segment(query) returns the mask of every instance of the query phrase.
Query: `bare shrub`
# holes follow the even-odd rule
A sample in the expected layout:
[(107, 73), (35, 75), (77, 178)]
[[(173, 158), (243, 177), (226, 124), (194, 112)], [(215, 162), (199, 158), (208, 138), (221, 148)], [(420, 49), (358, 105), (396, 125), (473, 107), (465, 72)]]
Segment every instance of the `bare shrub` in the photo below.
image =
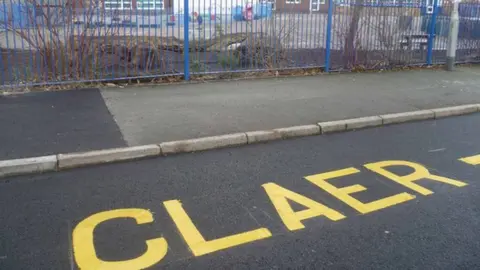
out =
[(24, 4), (28, 7), (26, 13), (27, 18), (31, 25), (29, 28), (21, 27), (15, 27), (14, 22), (10, 19), (5, 22), (5, 28), (14, 34), (14, 38), (20, 38), (22, 42), (26, 43), (32, 55), (34, 68), (38, 77), (29, 79), (39, 80), (48, 82), (55, 81), (78, 80), (94, 79), (97, 78), (96, 72), (101, 69), (98, 52), (98, 47), (92, 46), (92, 39), (99, 36), (110, 37), (114, 35), (114, 29), (106, 29), (102, 31), (98, 28), (89, 28), (93, 23), (93, 19), (96, 10), (93, 6), (81, 11), (84, 21), (81, 25), (74, 20), (77, 16), (79, 11), (73, 9), (70, 2), (66, 2), (63, 6), (57, 6), (53, 7), (49, 6), (43, 7), (41, 0), (24, 0)]
[[(138, 77), (159, 74), (170, 74), (176, 72), (171, 65), (172, 58), (183, 45), (167, 38), (139, 35), (120, 31), (122, 21), (118, 11), (111, 11), (110, 17), (112, 22), (107, 23), (105, 10), (99, 8), (92, 0), (91, 5), (81, 10), (73, 8), (69, 1), (62, 6), (42, 8), (41, 12), (32, 8), (28, 9), (27, 15), (32, 23), (30, 28), (15, 27), (15, 23), (11, 20), (5, 21), (5, 28), (18, 39), (27, 44), (34, 63), (30, 63), (36, 76), (25, 78), (25, 83), (49, 83), (57, 81), (90, 81), (98, 79), (113, 79), (125, 77)], [(38, 7), (44, 0), (25, 0), (26, 6)]]
[[(279, 14), (273, 10), (271, 17), (263, 20), (262, 19), (260, 31), (253, 31), (247, 32), (246, 38), (237, 48), (235, 53), (238, 57), (240, 62), (244, 65), (254, 68), (260, 68), (269, 70), (286, 68), (288, 65), (288, 59), (287, 50), (292, 48), (292, 41), (298, 32), (300, 18), (293, 13), (285, 13)], [(253, 29), (251, 22), (247, 22), (247, 29)]]
[(265, 33), (249, 33), (246, 38), (236, 50), (235, 54), (239, 59), (240, 63), (253, 67), (269, 69), (281, 68), (280, 63), (281, 65), (284, 56), (281, 42), (275, 37), (269, 35)]

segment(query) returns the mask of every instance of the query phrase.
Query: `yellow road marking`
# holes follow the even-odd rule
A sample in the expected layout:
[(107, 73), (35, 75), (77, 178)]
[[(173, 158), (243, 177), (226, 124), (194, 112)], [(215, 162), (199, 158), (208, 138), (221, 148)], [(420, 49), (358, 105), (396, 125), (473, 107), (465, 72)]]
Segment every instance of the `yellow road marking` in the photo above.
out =
[(371, 202), (367, 203), (362, 202), (349, 195), (350, 194), (367, 190), (364, 186), (358, 184), (345, 187), (339, 188), (327, 182), (328, 179), (355, 174), (360, 172), (358, 169), (351, 167), (349, 168), (313, 175), (304, 178), (316, 185), (363, 214), (364, 214), (398, 204), (415, 198), (414, 196), (405, 192)]
[[(413, 182), (423, 179), (427, 179), (436, 181), (460, 187), (466, 186), (467, 184), (463, 182), (456, 180), (444, 177), (431, 174), (428, 169), (421, 165), (417, 163), (407, 161), (395, 160), (388, 161), (384, 161), (363, 165), (368, 169), (386, 177), (394, 181), (423, 195), (429, 195), (434, 193), (430, 190), (425, 188)], [(389, 171), (384, 168), (391, 166), (401, 166), (408, 167), (414, 170), (410, 175), (400, 176)]]
[(175, 224), (180, 232), (180, 233), (195, 256), (200, 256), (220, 250), (266, 238), (271, 237), (270, 231), (266, 228), (262, 228), (242, 233), (221, 238), (213, 240), (206, 241), (194, 224), (183, 208), (180, 201), (176, 200), (164, 201), (164, 205)]
[[(345, 216), (338, 212), (326, 206), (304, 196), (282, 187), (274, 183), (267, 183), (262, 185), (282, 220), (287, 228), (292, 231), (305, 228), (301, 221), (307, 219), (323, 215), (332, 220), (335, 221), (345, 218)], [(291, 200), (308, 208), (302, 211), (294, 212), (287, 199)]]
[(480, 155), (475, 155), (473, 156), (461, 158), (459, 160), (465, 163), (472, 165), (479, 165), (480, 163)]
[[(100, 223), (119, 218), (132, 218), (139, 224), (151, 223), (154, 219), (150, 211), (137, 208), (130, 208), (106, 211), (94, 214), (81, 221), (73, 230), (72, 243), (75, 260), (80, 269), (144, 269), (158, 263), (165, 257), (168, 250), (167, 241), (162, 237), (146, 240), (146, 250), (142, 255), (132, 259), (120, 261), (104, 261), (98, 258), (94, 243), (94, 230)], [(212, 240), (206, 241), (183, 208), (181, 202), (177, 200), (164, 201), (164, 206), (190, 249), (195, 256), (199, 256), (240, 245), (271, 237), (271, 232), (266, 228), (261, 228)], [(262, 186), (286, 227), (292, 231), (305, 228), (302, 221), (313, 217), (324, 216), (333, 221), (340, 220), (346, 218), (343, 214), (318, 202), (273, 183), (266, 183)], [(415, 198), (415, 196), (405, 192), (370, 202), (366, 203), (360, 201), (349, 195), (359, 192), (366, 191), (367, 187), (357, 184), (339, 188), (331, 184), (326, 180), (361, 173), (358, 169), (351, 167), (347, 168), (304, 177), (309, 181), (363, 214), (392, 206)], [(366, 164), (365, 168), (392, 180), (423, 195), (431, 195), (432, 191), (419, 185), (415, 181), (427, 179), (460, 187), (467, 186), (464, 182), (432, 174), (423, 165), (413, 162), (398, 160), (390, 160)], [(402, 166), (414, 170), (409, 175), (400, 176), (386, 169), (392, 166)], [(480, 155), (458, 159), (463, 162), (474, 165), (480, 164)], [(306, 207), (306, 209), (295, 212), (292, 208), (289, 201), (293, 201)]]
[(150, 211), (144, 209), (130, 208), (128, 209), (118, 209), (97, 213), (86, 218), (79, 223), (75, 228), (73, 232), (73, 248), (75, 260), (80, 269), (90, 270), (109, 269), (115, 270), (120, 269), (131, 270), (144, 269), (153, 265), (161, 261), (166, 254), (168, 249), (167, 241), (163, 238), (150, 239), (146, 241), (147, 248), (143, 255), (133, 259), (121, 261), (104, 261), (98, 258), (95, 250), (93, 233), (95, 228), (101, 223), (110, 220), (118, 218), (133, 218), (138, 224), (153, 223), (153, 217)]

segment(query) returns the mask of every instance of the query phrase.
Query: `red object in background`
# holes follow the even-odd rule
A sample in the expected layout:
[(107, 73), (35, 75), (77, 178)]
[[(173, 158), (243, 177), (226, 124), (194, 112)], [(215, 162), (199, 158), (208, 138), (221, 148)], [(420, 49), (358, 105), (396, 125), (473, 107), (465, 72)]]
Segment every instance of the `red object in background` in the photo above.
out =
[(175, 22), (175, 17), (173, 14), (170, 18), (171, 23), (172, 22)]
[(243, 15), (245, 20), (248, 21), (252, 21), (253, 19), (253, 7), (251, 3), (247, 3), (244, 9), (243, 13), (244, 13)]
[(216, 16), (215, 18), (215, 15), (211, 15), (211, 20), (215, 20)]

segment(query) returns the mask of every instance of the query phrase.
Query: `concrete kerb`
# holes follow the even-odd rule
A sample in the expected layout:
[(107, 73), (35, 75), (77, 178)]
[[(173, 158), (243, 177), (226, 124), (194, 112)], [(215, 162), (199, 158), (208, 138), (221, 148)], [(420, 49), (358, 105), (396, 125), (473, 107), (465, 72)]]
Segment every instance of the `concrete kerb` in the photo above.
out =
[(118, 148), (94, 151), (79, 153), (60, 154), (57, 156), (58, 162), (57, 168), (60, 170), (65, 169), (79, 167), (89, 165), (97, 164), (110, 163), (120, 161), (130, 160), (160, 155), (161, 151), (160, 147), (157, 145), (145, 145), (141, 146), (129, 147), (122, 148)]
[(281, 138), (285, 139), (304, 136), (318, 135), (321, 134), (321, 130), (319, 125), (305, 125), (301, 126), (295, 126), (286, 128), (282, 128), (274, 129), (273, 131), (281, 135)]
[(17, 159), (0, 161), (0, 177), (4, 177), (9, 176), (23, 174), (35, 173), (39, 173), (51, 171), (55, 171), (57, 164), (57, 155), (48, 155), (50, 156), (35, 157), (31, 158)]
[(321, 129), (321, 133), (324, 134), (352, 130), (365, 128), (369, 127), (382, 126), (383, 122), (382, 118), (378, 116), (368, 116), (370, 117), (365, 117), (342, 120), (335, 121), (323, 122), (318, 123), (318, 125)]
[(273, 130), (264, 130), (262, 131), (254, 131), (246, 132), (246, 133), (248, 144), (252, 144), (256, 143), (265, 142), (269, 141), (282, 139), (282, 135), (277, 131)]
[(237, 133), (233, 134), (229, 134), (217, 136), (199, 138), (195, 139), (176, 141), (160, 143), (159, 145), (161, 149), (163, 155), (173, 154), (178, 153), (193, 152), (226, 147), (237, 146), (247, 144), (248, 141), (246, 133)]
[(383, 120), (381, 117), (377, 116), (372, 116), (370, 117), (365, 117), (346, 120), (345, 119), (346, 129), (347, 130), (351, 130), (364, 128), (371, 127), (380, 126), (383, 124)]
[(346, 130), (346, 120), (338, 120), (340, 121), (335, 121), (321, 122), (317, 124), (320, 128), (322, 134), (324, 134), (336, 132), (341, 132)]
[(480, 111), (480, 105), (462, 105), (464, 106), (459, 106), (443, 108), (435, 109), (431, 110), (434, 112), (435, 118), (436, 119), (452, 116), (456, 116), (466, 114), (472, 113)]
[(392, 114), (379, 115), (379, 117), (383, 119), (383, 125), (393, 124), (400, 123), (415, 121), (426, 120), (435, 118), (435, 113), (431, 110), (422, 110), (418, 111), (408, 112)]
[(163, 155), (199, 151), (243, 145), (302, 136), (316, 135), (384, 125), (445, 117), (480, 112), (480, 104), (475, 104), (435, 109), (357, 118), (337, 121), (321, 122), (316, 125), (297, 126), (270, 130), (246, 132), (178, 141), (166, 142), (157, 144), (102, 150), (79, 153), (71, 153), (19, 159), (0, 161), (0, 177), (26, 174), (47, 172), (91, 165), (109, 163)]

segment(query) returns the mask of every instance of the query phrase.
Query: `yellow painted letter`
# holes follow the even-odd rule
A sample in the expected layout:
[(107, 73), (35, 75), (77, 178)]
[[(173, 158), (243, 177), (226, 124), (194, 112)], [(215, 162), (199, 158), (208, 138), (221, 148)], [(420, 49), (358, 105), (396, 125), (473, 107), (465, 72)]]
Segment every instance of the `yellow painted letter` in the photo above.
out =
[(473, 165), (480, 165), (480, 155), (476, 155), (474, 156), (466, 157), (459, 159), (461, 161), (468, 164)]
[(266, 238), (270, 237), (271, 235), (270, 231), (266, 228), (262, 228), (242, 233), (208, 241), (205, 240), (185, 211), (179, 200), (164, 201), (164, 206), (176, 225), (182, 236), (195, 256), (200, 256), (220, 250)]
[(79, 268), (88, 270), (93, 269), (143, 269), (151, 266), (157, 263), (166, 255), (168, 246), (166, 240), (162, 238), (151, 239), (146, 241), (147, 249), (144, 254), (134, 259), (119, 261), (105, 261), (101, 260), (97, 257), (94, 245), (93, 233), (95, 228), (101, 223), (112, 219), (121, 218), (132, 218), (136, 220), (137, 224), (143, 224), (153, 222), (153, 217), (149, 210), (132, 208), (130, 209), (119, 209), (97, 213), (81, 221), (75, 228), (73, 232), (73, 246), (74, 256)]
[[(423, 195), (429, 195), (433, 193), (432, 191), (414, 183), (414, 181), (424, 179), (428, 179), (460, 187), (468, 185), (463, 182), (431, 174), (425, 167), (419, 164), (407, 161), (391, 160), (393, 161), (384, 161), (363, 165), (368, 169), (386, 177), (402, 185), (418, 192)], [(410, 168), (414, 170), (410, 175), (400, 176), (389, 171), (384, 168), (390, 166), (405, 166)]]
[[(307, 219), (323, 215), (332, 220), (336, 221), (345, 218), (345, 216), (338, 212), (324, 205), (319, 203), (299, 194), (284, 188), (274, 183), (267, 183), (262, 185), (285, 225), (291, 231), (305, 228), (301, 221)], [(294, 212), (287, 199), (291, 200), (308, 208), (302, 211)]]
[(410, 200), (415, 197), (407, 193), (402, 193), (367, 203), (363, 203), (349, 195), (350, 194), (366, 190), (364, 186), (358, 184), (341, 188), (337, 188), (326, 181), (326, 180), (343, 176), (359, 173), (360, 171), (354, 168), (344, 169), (315, 175), (304, 177), (309, 181), (323, 189), (342, 201), (346, 203), (358, 211), (364, 214)]

